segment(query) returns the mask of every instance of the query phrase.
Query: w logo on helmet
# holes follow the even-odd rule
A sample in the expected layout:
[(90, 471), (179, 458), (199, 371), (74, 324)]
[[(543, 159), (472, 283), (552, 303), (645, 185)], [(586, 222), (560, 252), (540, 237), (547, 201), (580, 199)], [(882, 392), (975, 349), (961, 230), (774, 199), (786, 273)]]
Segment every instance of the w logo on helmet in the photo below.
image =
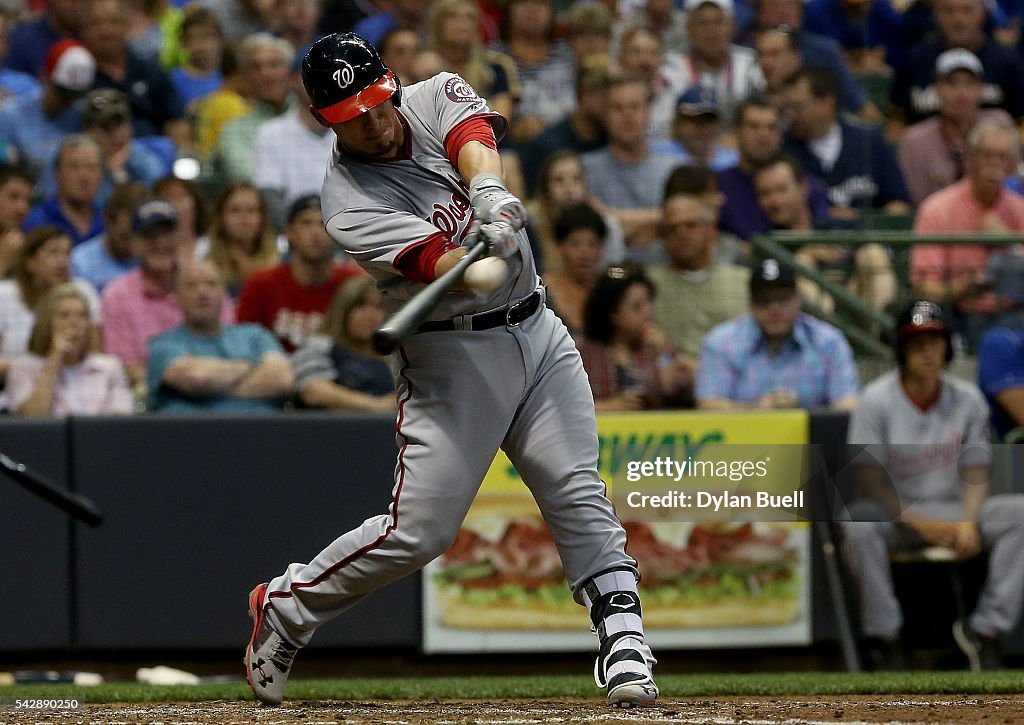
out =
[(342, 61), (340, 67), (333, 72), (332, 76), (333, 80), (337, 83), (340, 88), (346, 88), (354, 82), (355, 78), (355, 69), (349, 63)]

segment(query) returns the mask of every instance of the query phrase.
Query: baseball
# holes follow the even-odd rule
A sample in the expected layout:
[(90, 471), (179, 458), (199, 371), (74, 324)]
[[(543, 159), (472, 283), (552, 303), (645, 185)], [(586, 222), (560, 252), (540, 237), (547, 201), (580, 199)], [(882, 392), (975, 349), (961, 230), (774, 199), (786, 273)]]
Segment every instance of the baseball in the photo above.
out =
[(478, 291), (489, 292), (498, 288), (505, 279), (508, 273), (508, 267), (505, 261), (496, 257), (486, 257), (471, 264), (467, 269), (464, 275), (464, 280), (467, 286)]

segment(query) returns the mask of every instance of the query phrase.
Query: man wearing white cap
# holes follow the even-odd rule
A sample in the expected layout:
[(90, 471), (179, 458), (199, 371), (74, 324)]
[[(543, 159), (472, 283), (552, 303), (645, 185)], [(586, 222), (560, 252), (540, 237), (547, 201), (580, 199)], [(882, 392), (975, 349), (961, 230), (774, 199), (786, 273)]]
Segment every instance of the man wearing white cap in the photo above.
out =
[(86, 48), (75, 40), (62, 40), (53, 45), (46, 58), (41, 86), (37, 91), (8, 101), (0, 107), (0, 136), (15, 147), (23, 163), (32, 170), (37, 179), (41, 179), (56, 157), (57, 150), (64, 136), (82, 131), (83, 108), (78, 99), (93, 86), (96, 66), (94, 58)]
[(713, 91), (719, 102), (727, 121), (731, 119), (733, 107), (755, 91), (760, 81), (760, 73), (755, 52), (750, 48), (731, 43), (731, 39), (735, 33), (734, 8), (733, 0), (685, 0), (686, 30), (691, 52), (682, 55), (687, 88), (699, 86)]
[(935, 63), (935, 89), (939, 105), (939, 114), (908, 127), (899, 142), (899, 161), (912, 203), (916, 206), (921, 204), (927, 196), (961, 179), (965, 172), (965, 154), (968, 132), (981, 120), (995, 117), (1011, 123), (1011, 117), (1002, 109), (981, 109), (984, 69), (976, 55), (962, 47), (943, 52)]
[(936, 113), (939, 107), (934, 85), (934, 69), (937, 58), (948, 49), (963, 48), (975, 54), (983, 67), (984, 84), (981, 103), (985, 107), (1002, 107), (1015, 119), (1024, 115), (1024, 65), (1016, 49), (1003, 46), (983, 31), (987, 13), (984, 0), (933, 0), (933, 11), (938, 32), (935, 37), (920, 41), (908, 49), (902, 67), (896, 69), (891, 96), (894, 109), (908, 123), (915, 123)]

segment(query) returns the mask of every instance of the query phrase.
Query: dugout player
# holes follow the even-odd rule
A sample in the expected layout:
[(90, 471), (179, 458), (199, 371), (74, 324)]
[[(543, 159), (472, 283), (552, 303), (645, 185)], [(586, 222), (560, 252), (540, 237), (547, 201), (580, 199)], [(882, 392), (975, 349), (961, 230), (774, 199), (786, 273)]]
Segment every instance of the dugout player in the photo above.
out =
[(896, 336), (897, 369), (879, 377), (865, 388), (849, 423), (848, 442), (866, 447), (855, 462), (863, 497), (850, 505), (850, 522), (842, 526), (848, 555), (859, 585), (863, 634), (872, 642), (881, 669), (900, 667), (899, 635), (904, 620), (893, 587), (889, 559), (891, 550), (938, 546), (954, 550), (961, 561), (989, 550), (988, 574), (976, 608), (966, 620), (954, 623), (954, 637), (974, 670), (1000, 667), (999, 640), (1012, 631), (1020, 616), (1024, 592), (1024, 494), (988, 496), (990, 480), (989, 411), (981, 391), (973, 384), (943, 371), (952, 356), (951, 329), (939, 305), (918, 300), (898, 317)]
[(322, 191), (323, 216), (329, 233), (375, 280), (391, 312), (462, 258), (470, 222), (478, 219), (490, 255), (505, 259), (510, 271), (503, 285), (490, 292), (458, 291), (449, 294), (426, 321), (393, 355), (398, 401), (397, 442), (399, 446), (391, 509), (339, 537), (308, 564), (291, 564), (282, 575), (252, 590), (249, 601), (254, 624), (245, 659), (247, 678), (257, 698), (267, 704), (280, 704), (295, 652), (309, 642), (315, 630), (376, 589), (415, 572), (449, 549), (498, 447), (505, 451), (533, 494), (557, 544), (575, 601), (587, 606), (601, 645), (594, 677), (615, 705), (653, 704), (659, 692), (650, 673), (655, 661), (644, 638), (635, 561), (625, 554), (625, 536), (597, 473), (598, 446), (593, 399), (579, 356), (566, 329), (546, 306), (525, 231), (525, 208), (504, 186), (496, 143), (508, 126), (461, 77), (445, 72), (404, 89), (364, 38), (345, 32), (316, 41), (303, 59), (302, 74), (315, 118), (338, 135)]

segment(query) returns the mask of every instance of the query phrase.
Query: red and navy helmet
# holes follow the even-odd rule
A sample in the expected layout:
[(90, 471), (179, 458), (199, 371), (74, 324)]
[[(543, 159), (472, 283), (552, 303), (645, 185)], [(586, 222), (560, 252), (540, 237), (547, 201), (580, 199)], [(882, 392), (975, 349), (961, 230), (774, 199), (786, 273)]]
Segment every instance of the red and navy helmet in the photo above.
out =
[(923, 333), (936, 332), (941, 334), (945, 337), (947, 344), (946, 358), (947, 362), (951, 360), (953, 355), (952, 336), (952, 326), (948, 323), (945, 312), (939, 304), (928, 300), (917, 300), (904, 309), (897, 319), (895, 341), (897, 360), (900, 365), (904, 365), (906, 341), (912, 337)]
[(376, 49), (367, 40), (353, 33), (334, 33), (315, 42), (306, 53), (302, 63), (302, 80), (312, 105), (328, 123), (344, 123), (390, 99), (398, 106), (401, 100), (401, 86), (399, 80), (384, 63)]

